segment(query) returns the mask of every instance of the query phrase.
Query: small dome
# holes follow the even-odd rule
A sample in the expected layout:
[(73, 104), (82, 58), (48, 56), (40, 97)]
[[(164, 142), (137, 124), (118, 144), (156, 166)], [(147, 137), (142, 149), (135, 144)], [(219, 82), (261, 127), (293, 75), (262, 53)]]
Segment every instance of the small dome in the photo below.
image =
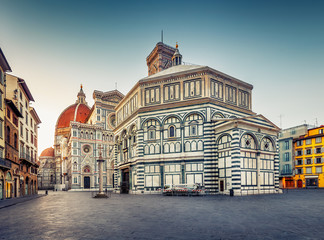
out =
[(39, 156), (42, 157), (54, 157), (54, 148), (50, 147), (51, 148), (48, 148), (42, 151), (41, 155)]
[(70, 106), (63, 111), (57, 121), (56, 129), (57, 128), (65, 128), (70, 126), (70, 121), (74, 121), (84, 123), (86, 122), (86, 120), (90, 113), (90, 108), (85, 104), (77, 103)]

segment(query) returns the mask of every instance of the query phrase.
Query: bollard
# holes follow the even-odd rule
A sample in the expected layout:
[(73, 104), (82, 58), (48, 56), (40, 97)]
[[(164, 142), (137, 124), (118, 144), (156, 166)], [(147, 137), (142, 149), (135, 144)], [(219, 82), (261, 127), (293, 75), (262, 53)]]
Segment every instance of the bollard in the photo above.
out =
[(47, 191), (46, 189), (45, 194), (48, 195), (48, 190)]

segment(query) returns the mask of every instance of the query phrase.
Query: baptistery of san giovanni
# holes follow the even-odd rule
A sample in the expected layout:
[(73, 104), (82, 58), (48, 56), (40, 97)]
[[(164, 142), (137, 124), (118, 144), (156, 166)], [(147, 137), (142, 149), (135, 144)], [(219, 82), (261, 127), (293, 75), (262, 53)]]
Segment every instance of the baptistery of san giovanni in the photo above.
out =
[(107, 92), (95, 91), (93, 95), (95, 103), (91, 108), (87, 106), (82, 88), (79, 93), (77, 102), (64, 110), (57, 122), (55, 138), (55, 153), (57, 177), (57, 183), (67, 189), (98, 188), (98, 169), (96, 161), (101, 152), (105, 161), (104, 175), (105, 187), (124, 193), (158, 193), (166, 184), (197, 183), (204, 185), (208, 192), (227, 194), (232, 190), (237, 194), (266, 193), (279, 191), (279, 166), (277, 146), (277, 134), (280, 129), (263, 116), (252, 111), (252, 85), (206, 66), (184, 64), (177, 45), (175, 49), (159, 41), (147, 58), (148, 76), (139, 80), (125, 96), (116, 90)]

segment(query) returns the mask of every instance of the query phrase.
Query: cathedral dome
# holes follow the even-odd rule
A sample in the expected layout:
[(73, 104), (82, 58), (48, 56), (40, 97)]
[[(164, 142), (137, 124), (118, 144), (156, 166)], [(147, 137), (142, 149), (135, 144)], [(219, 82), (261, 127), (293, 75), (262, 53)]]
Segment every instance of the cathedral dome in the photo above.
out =
[(85, 123), (88, 116), (90, 112), (90, 109), (86, 104), (76, 103), (72, 105), (71, 105), (63, 111), (57, 121), (56, 129), (57, 128), (65, 128), (70, 126), (70, 121), (74, 121), (78, 122)]
[(86, 97), (83, 91), (83, 89), (82, 84), (79, 92), (77, 96), (77, 100), (76, 103), (71, 105), (64, 110), (60, 115), (57, 121), (56, 126), (56, 133), (58, 129), (67, 128), (70, 126), (70, 122), (73, 121), (83, 123), (85, 123), (91, 111), (85, 100)]
[(51, 146), (50, 148), (48, 148), (42, 151), (41, 155), (39, 156), (42, 157), (54, 157), (54, 150)]

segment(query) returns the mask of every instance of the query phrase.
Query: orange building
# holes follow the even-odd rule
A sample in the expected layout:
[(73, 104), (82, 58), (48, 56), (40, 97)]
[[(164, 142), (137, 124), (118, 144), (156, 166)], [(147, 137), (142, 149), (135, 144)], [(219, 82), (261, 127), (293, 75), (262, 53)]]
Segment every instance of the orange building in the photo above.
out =
[(294, 180), (297, 188), (320, 188), (324, 187), (324, 175), (323, 171), (324, 161), (324, 124), (322, 126), (308, 130), (307, 134), (300, 137), (294, 141), (295, 153), (295, 173)]

